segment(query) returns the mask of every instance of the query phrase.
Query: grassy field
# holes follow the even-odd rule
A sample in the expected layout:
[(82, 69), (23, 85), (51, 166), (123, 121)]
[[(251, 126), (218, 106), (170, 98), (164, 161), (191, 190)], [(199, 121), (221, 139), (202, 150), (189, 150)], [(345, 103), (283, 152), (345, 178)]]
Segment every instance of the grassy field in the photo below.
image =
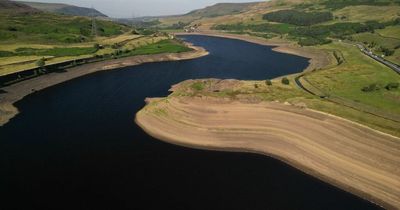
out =
[(33, 9), (25, 8), (25, 13), (14, 12), (16, 10), (0, 8), (0, 75), (5, 75), (16, 72), (22, 71), (36, 67), (35, 62), (43, 57), (46, 59), (46, 64), (51, 64), (75, 59), (91, 57), (95, 55), (99, 49), (94, 47), (96, 43), (104, 46), (104, 48), (111, 48), (111, 45), (122, 40), (130, 39), (139, 35), (128, 34), (131, 29), (124, 25), (110, 21), (102, 20), (97, 20), (97, 37), (92, 36), (92, 20), (86, 17), (82, 17), (62, 15), (34, 11)]
[(399, 16), (400, 10), (400, 6), (373, 6), (362, 5), (358, 6), (350, 6), (333, 12), (334, 16), (339, 17), (346, 17), (340, 21), (358, 22), (364, 22), (373, 20), (382, 22), (391, 20)]
[(376, 45), (381, 46), (387, 48), (393, 49), (397, 46), (400, 46), (400, 37), (399, 39), (390, 37), (385, 37), (377, 33), (362, 33), (354, 35), (353, 34), (353, 38), (357, 41), (362, 42), (372, 43), (373, 41)]
[(191, 49), (174, 40), (163, 40), (158, 42), (142, 46), (142, 47), (137, 48), (130, 53), (130, 55), (145, 55), (150, 54), (169, 53), (177, 53), (190, 51)]
[(130, 33), (126, 33), (118, 36), (110, 37), (96, 37), (94, 41), (102, 45), (112, 45), (116, 43), (119, 43), (124, 42), (128, 40), (133, 40), (144, 36)]
[[(151, 54), (168, 52), (172, 53), (186, 51), (189, 49), (178, 42), (167, 40), (169, 38), (165, 36), (159, 36), (155, 37), (151, 36), (143, 36), (124, 34), (109, 39), (99, 38), (94, 42), (84, 43), (76, 46), (66, 47), (66, 45), (40, 45), (36, 44), (28, 45), (18, 44), (2, 45), (0, 49), (6, 49), (13, 53), (12, 55), (4, 57), (0, 57), (0, 76), (14, 73), (37, 67), (36, 61), (42, 58), (46, 58), (46, 65), (83, 58), (89, 58), (98, 55), (106, 55), (121, 54), (126, 51), (128, 55)], [(102, 49), (97, 50), (93, 47), (96, 42), (104, 46)]]
[[(46, 13), (30, 14), (26, 16), (17, 14), (0, 14), (0, 76), (22, 71), (36, 67), (36, 61), (42, 58), (46, 58), (46, 65), (83, 58), (87, 58), (99, 55), (107, 55), (114, 54), (119, 50), (132, 50), (167, 39), (169, 37), (163, 36), (142, 35), (131, 32), (126, 26), (108, 21), (98, 20), (98, 36), (94, 37), (90, 36), (91, 20), (84, 17), (63, 16)], [(79, 40), (73, 39), (67, 37), (79, 37)], [(96, 44), (103, 47), (95, 48)]]
[[(361, 53), (358, 48), (348, 44), (342, 43), (332, 43), (332, 44), (321, 46), (320, 48), (339, 52), (343, 57), (345, 61), (342, 64), (326, 70), (315, 71), (305, 77), (315, 86), (322, 90), (327, 94), (342, 97), (349, 100), (374, 107), (380, 110), (400, 114), (400, 89), (388, 91), (384, 88), (387, 84), (392, 83), (400, 82), (400, 78), (398, 74), (389, 68), (377, 62)], [(381, 89), (369, 92), (362, 91), (363, 88), (376, 83)]]
[(378, 33), (383, 36), (388, 37), (400, 39), (400, 26), (390, 26), (383, 29), (377, 30)]
[[(5, 42), (14, 43), (20, 41), (27, 43), (39, 43), (43, 44), (66, 43), (79, 43), (89, 41), (91, 41), (91, 19), (83, 17), (64, 16), (47, 13), (38, 13), (40, 14), (22, 15), (18, 15), (0, 14), (0, 36), (1, 42)], [(99, 20), (97, 21), (98, 31), (97, 30), (98, 35), (108, 37), (121, 34), (129, 29), (125, 26), (108, 21)]]
[[(400, 64), (400, 37), (398, 38), (394, 38), (396, 35), (396, 31), (390, 28), (387, 31), (385, 27), (385, 29), (378, 30), (378, 32), (374, 33), (363, 33), (357, 34), (352, 36), (355, 41), (361, 42), (368, 46), (369, 45), (373, 52), (379, 55), (383, 55), (384, 53), (381, 47), (383, 47), (392, 51), (393, 51), (393, 54), (389, 56), (386, 56), (386, 60), (387, 59), (395, 63)], [(383, 36), (380, 31), (384, 31), (385, 34), (390, 36)]]

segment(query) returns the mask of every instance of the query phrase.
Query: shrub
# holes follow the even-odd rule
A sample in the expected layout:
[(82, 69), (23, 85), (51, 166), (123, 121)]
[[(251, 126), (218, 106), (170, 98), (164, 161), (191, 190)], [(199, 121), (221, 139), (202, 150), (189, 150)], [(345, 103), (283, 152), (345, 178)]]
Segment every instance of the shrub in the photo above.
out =
[(290, 83), (289, 79), (287, 77), (283, 77), (281, 81), (283, 83), (281, 84), (289, 85)]
[(198, 91), (200, 91), (204, 89), (205, 88), (205, 84), (202, 82), (195, 82), (197, 83), (193, 83), (191, 86), (192, 88)]
[(385, 56), (389, 56), (393, 55), (395, 51), (384, 47), (381, 47), (381, 50)]
[(98, 50), (100, 49), (100, 45), (97, 43), (96, 42), (93, 46), (93, 49), (94, 47), (97, 51)]
[(335, 58), (337, 61), (337, 65), (339, 65), (343, 63), (343, 61), (339, 55), (338, 55), (336, 51), (334, 51), (333, 54)]
[(14, 56), (14, 53), (9, 51), (0, 51), (0, 57), (5, 57)]
[(120, 44), (116, 43), (112, 44), (111, 48), (113, 49), (117, 49), (121, 47)]
[(385, 89), (389, 90), (389, 91), (394, 89), (398, 89), (400, 85), (400, 84), (396, 82), (394, 83), (390, 83), (385, 86)]
[(258, 84), (254, 84), (254, 86), (256, 89), (260, 87), (259, 86)]
[(116, 56), (118, 56), (122, 54), (124, 52), (121, 50), (115, 50), (113, 54)]
[(272, 85), (272, 81), (270, 80), (266, 80), (265, 83), (267, 86), (271, 86)]
[(42, 58), (36, 61), (36, 65), (39, 67), (44, 67), (45, 65), (45, 60), (46, 59)]
[(9, 31), (13, 31), (14, 32), (19, 30), (15, 27), (13, 26), (12, 26), (8, 26), (7, 29)]
[(382, 89), (381, 88), (378, 84), (374, 83), (375, 84), (371, 84), (367, 86), (362, 88), (362, 91), (365, 92), (372, 92), (378, 90)]

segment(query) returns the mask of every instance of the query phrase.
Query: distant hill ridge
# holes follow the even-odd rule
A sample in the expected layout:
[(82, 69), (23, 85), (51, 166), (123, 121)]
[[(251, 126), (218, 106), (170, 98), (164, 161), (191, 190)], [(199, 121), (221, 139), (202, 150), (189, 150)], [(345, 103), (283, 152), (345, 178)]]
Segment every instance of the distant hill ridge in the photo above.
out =
[(259, 4), (261, 2), (252, 2), (248, 3), (218, 3), (214, 5), (206, 7), (202, 9), (194, 10), (186, 14), (187, 15), (205, 17), (214, 17), (226, 15), (230, 15), (242, 12), (252, 6)]
[(5, 14), (9, 13), (18, 14), (27, 14), (40, 13), (40, 10), (36, 9), (24, 4), (17, 2), (6, 0), (0, 0), (0, 12)]
[(42, 11), (61, 14), (77, 16), (89, 16), (102, 17), (106, 17), (108, 16), (104, 14), (95, 9), (91, 8), (81, 7), (72, 5), (57, 3), (50, 3), (32, 2), (28, 2), (18, 1), (18, 2), (36, 9)]

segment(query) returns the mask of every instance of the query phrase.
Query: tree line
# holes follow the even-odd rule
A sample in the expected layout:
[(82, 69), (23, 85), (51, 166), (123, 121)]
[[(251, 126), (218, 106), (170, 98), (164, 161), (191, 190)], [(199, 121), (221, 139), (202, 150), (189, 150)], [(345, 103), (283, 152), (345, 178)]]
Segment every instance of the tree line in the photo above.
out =
[(281, 10), (279, 11), (273, 12), (263, 15), (263, 19), (273, 22), (287, 23), (290, 24), (300, 26), (308, 26), (328, 21), (333, 20), (333, 14), (330, 12), (307, 12), (295, 10)]

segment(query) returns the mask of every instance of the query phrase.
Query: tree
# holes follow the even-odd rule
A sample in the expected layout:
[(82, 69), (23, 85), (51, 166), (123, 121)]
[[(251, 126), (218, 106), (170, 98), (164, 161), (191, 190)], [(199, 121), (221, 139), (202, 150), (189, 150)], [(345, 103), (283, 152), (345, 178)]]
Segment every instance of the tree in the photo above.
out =
[(390, 83), (384, 87), (388, 90), (398, 89), (400, 85), (399, 83)]
[(384, 47), (381, 47), (381, 51), (383, 52), (385, 56), (390, 56), (394, 54), (394, 50), (389, 49)]
[(265, 83), (267, 86), (271, 86), (272, 85), (272, 81), (270, 80), (266, 80)]
[(283, 77), (281, 82), (283, 83), (281, 84), (289, 85), (290, 83), (289, 79), (287, 77)]
[(97, 50), (96, 51), (100, 49), (101, 48), (100, 44), (96, 43), (95, 43), (93, 47)]
[(371, 84), (367, 86), (362, 88), (361, 90), (364, 92), (371, 92), (376, 91), (381, 89), (380, 85), (379, 85), (375, 83), (373, 84)]
[(36, 65), (41, 68), (45, 66), (45, 60), (46, 59), (42, 58), (36, 61)]

